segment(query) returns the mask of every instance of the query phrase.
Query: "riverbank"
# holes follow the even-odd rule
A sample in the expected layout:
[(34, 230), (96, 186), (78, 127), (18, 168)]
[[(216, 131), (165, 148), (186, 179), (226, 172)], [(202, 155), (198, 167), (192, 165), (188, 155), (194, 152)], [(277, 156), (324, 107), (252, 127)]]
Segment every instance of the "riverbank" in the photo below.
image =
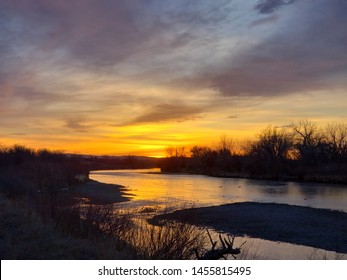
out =
[(78, 236), (80, 228), (87, 224), (76, 216), (75, 222), (70, 226), (74, 228), (73, 232), (67, 232), (67, 228), (70, 223), (69, 216), (65, 215), (62, 220), (65, 226), (53, 219), (45, 219), (31, 206), (29, 201), (22, 201), (10, 200), (0, 193), (0, 256), (2, 260), (75, 260), (120, 259), (133, 259), (133, 251), (128, 247), (119, 247), (118, 243), (106, 238), (95, 236), (92, 239), (85, 235)]
[(131, 196), (132, 195), (125, 192), (125, 187), (120, 185), (103, 183), (92, 180), (90, 180), (84, 184), (78, 185), (73, 187), (71, 191), (74, 197), (81, 199), (86, 199), (89, 203), (97, 205), (103, 205), (116, 203), (129, 201)]
[(205, 227), (211, 228), (237, 236), (244, 236), (282, 242), (304, 245), (345, 254), (347, 253), (347, 213), (336, 211), (298, 206), (293, 206), (284, 204), (266, 203), (244, 202), (218, 206), (195, 208), (176, 211), (172, 213), (155, 216), (150, 222), (158, 225), (166, 220), (174, 220)]
[(122, 233), (132, 226), (126, 217), (114, 215), (112, 204), (128, 201), (130, 196), (123, 192), (125, 188), (119, 185), (106, 184), (90, 180), (88, 182), (63, 189), (53, 193), (43, 192), (34, 192), (15, 198), (9, 198), (0, 191), (0, 249), (1, 259), (132, 259), (137, 257), (136, 249), (119, 238)]

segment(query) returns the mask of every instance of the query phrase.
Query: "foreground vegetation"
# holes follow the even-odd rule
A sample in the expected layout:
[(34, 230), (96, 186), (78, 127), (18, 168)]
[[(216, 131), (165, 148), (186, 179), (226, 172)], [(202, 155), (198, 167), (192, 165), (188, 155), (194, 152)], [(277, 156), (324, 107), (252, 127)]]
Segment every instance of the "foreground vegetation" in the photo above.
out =
[(261, 179), (288, 180), (313, 181), (339, 183), (347, 183), (347, 125), (343, 123), (331, 123), (324, 127), (319, 127), (311, 121), (305, 120), (283, 127), (268, 127), (260, 132), (254, 140), (250, 140), (238, 145), (230, 138), (222, 136), (218, 144), (214, 146), (194, 146), (188, 151), (183, 147), (167, 148), (167, 157), (161, 166), (163, 172), (185, 172), (215, 176), (256, 178)]

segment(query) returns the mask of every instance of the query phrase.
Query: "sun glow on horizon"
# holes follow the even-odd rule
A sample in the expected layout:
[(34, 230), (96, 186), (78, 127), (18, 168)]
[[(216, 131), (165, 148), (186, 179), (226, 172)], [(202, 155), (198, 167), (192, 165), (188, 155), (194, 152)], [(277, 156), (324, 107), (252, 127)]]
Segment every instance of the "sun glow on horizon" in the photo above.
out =
[[(260, 0), (208, 1), (195, 1), (183, 7), (182, 0), (170, 4), (165, 0), (153, 0), (150, 4), (136, 0), (131, 2), (89, 1), (71, 6), (68, 1), (46, 1), (43, 6), (39, 1), (32, 1), (24, 8), (18, 1), (2, 0), (0, 4), (1, 11), (0, 58), (0, 145), (20, 144), (37, 149), (45, 148), (73, 153), (100, 155), (145, 155), (164, 157), (166, 147), (191, 147), (195, 145), (214, 145), (222, 134), (238, 141), (256, 137), (257, 133), (269, 125), (283, 127), (296, 120), (308, 119), (318, 123), (347, 121), (346, 44), (342, 44), (347, 32), (347, 17), (337, 12), (347, 10), (347, 1), (289, 1), (260, 1), (266, 4), (258, 5)], [(50, 13), (42, 13), (45, 8)]]

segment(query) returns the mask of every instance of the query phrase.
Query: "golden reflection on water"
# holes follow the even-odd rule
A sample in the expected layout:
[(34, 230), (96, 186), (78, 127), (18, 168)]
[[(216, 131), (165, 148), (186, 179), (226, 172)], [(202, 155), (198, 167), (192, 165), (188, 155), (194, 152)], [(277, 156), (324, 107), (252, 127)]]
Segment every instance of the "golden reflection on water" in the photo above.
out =
[(159, 174), (159, 169), (151, 169), (149, 170), (128, 170), (96, 171), (91, 173), (91, 178), (101, 182), (122, 185), (126, 187), (125, 193), (131, 194), (132, 203), (140, 205), (140, 202), (147, 203), (177, 204), (182, 205), (205, 206), (247, 201), (283, 203), (287, 204), (347, 211), (347, 188), (342, 186), (335, 185), (309, 184), (301, 184), (293, 182), (277, 182), (254, 180), (231, 178), (217, 178), (199, 175), (175, 174)]

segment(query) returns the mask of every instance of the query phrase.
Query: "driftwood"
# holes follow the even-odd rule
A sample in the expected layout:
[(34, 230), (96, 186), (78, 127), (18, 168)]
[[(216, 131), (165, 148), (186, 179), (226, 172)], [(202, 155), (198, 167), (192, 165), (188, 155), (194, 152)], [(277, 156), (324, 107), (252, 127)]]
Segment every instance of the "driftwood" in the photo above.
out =
[(213, 240), (208, 230), (207, 231), (212, 246), (211, 250), (209, 250), (203, 254), (200, 255), (197, 249), (193, 250), (195, 251), (196, 258), (199, 260), (213, 260), (226, 259), (227, 255), (231, 255), (235, 260), (237, 255), (241, 253), (241, 248), (246, 242), (246, 241), (242, 243), (240, 247), (233, 248), (235, 237), (234, 235), (231, 239), (229, 235), (227, 238), (223, 238), (220, 233), (219, 235), (219, 239), (222, 246), (223, 247), (216, 248), (218, 241), (213, 241)]

